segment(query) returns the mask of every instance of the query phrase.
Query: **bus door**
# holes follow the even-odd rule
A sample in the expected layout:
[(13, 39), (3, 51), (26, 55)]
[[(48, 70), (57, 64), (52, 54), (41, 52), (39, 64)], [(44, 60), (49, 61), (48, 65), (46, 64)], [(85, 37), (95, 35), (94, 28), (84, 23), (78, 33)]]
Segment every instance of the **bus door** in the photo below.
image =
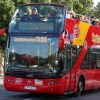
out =
[[(65, 53), (66, 57), (65, 61), (66, 73), (67, 71), (66, 75), (67, 79), (66, 77), (66, 90), (73, 91), (75, 88), (76, 80), (75, 75), (76, 77), (76, 71), (74, 66), (78, 56), (79, 50), (80, 52), (80, 47), (78, 46), (72, 46), (68, 45), (70, 46), (67, 45), (65, 49)], [(67, 85), (68, 85), (68, 86), (67, 87)]]

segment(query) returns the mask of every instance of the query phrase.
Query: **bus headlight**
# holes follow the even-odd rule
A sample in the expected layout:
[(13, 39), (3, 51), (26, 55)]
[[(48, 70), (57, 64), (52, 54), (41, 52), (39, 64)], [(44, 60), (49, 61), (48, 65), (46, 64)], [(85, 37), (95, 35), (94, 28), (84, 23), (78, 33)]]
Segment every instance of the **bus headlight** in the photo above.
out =
[(57, 84), (57, 81), (50, 81), (46, 84), (50, 85), (54, 85)]
[(7, 78), (3, 79), (7, 82), (13, 83), (12, 82), (14, 81), (11, 79)]

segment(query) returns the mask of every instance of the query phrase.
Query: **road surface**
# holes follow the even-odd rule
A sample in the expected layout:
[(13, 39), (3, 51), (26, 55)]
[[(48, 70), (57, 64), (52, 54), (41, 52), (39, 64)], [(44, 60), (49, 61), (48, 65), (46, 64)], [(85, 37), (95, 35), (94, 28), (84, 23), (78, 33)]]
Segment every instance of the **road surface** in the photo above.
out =
[(40, 94), (32, 94), (20, 92), (16, 92), (6, 91), (3, 86), (0, 86), (0, 100), (100, 100), (100, 91), (98, 90), (85, 91), (85, 93), (79, 97), (74, 97), (73, 95), (67, 96), (60, 96), (54, 95), (56, 96), (52, 95), (48, 95), (44, 94), (46, 95)]

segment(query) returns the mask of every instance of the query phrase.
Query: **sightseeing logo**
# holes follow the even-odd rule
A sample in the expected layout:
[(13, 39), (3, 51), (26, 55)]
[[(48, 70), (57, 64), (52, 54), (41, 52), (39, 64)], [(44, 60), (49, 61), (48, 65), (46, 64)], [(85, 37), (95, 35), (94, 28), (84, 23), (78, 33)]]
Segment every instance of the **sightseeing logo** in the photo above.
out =
[(21, 37), (22, 38), (18, 37), (15, 37), (14, 40), (16, 42), (48, 42), (48, 41), (47, 37), (37, 37), (29, 38), (25, 37), (27, 38)]

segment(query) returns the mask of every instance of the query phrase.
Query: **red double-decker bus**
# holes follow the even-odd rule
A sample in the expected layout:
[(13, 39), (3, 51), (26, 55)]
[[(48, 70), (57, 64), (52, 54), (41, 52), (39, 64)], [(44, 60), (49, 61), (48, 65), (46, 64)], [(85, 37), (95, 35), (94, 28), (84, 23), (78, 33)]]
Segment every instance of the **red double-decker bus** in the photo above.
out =
[(12, 91), (29, 92), (36, 93), (59, 94), (66, 94), (75, 93), (76, 96), (80, 95), (83, 91), (83, 90), (87, 90), (96, 88), (100, 88), (100, 28), (98, 27), (92, 26), (89, 24), (69, 19), (66, 19), (67, 9), (66, 7), (62, 5), (52, 4), (27, 4), (25, 5), (21, 5), (17, 8), (13, 17), (10, 23), (8, 30), (7, 44), (5, 50), (5, 54), (4, 77), (4, 86), (6, 90)]

